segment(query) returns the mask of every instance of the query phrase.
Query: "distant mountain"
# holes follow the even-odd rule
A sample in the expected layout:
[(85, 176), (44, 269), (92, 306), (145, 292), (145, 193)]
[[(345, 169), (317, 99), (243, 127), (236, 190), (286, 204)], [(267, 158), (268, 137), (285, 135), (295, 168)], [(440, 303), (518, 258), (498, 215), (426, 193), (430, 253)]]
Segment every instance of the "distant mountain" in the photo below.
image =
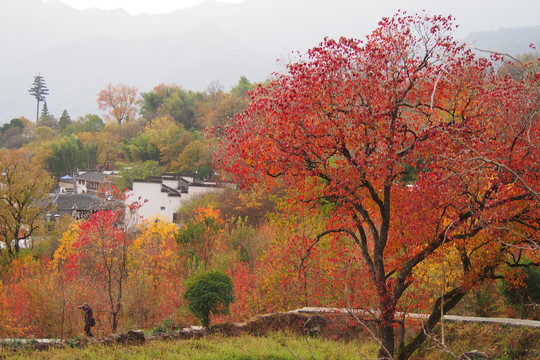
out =
[(249, 79), (262, 80), (272, 72), (272, 57), (267, 54), (261, 53), (214, 26), (207, 25), (173, 36), (166, 35), (157, 37), (119, 40), (106, 37), (98, 37), (57, 46), (40, 52), (39, 56), (29, 57), (14, 65), (10, 65), (10, 71), (1, 74), (0, 90), (3, 104), (20, 105), (18, 114), (33, 114), (31, 105), (36, 101), (27, 92), (35, 74), (39, 72), (43, 75), (50, 91), (47, 101), (49, 110), (54, 114), (61, 112), (65, 107), (72, 116), (83, 115), (87, 113), (98, 113), (96, 103), (97, 93), (109, 83), (115, 84), (122, 83), (137, 86), (140, 91), (148, 91), (160, 83), (169, 84), (175, 83), (187, 89), (202, 90), (214, 80), (219, 79), (221, 83), (231, 85), (236, 83), (241, 75), (246, 75)]
[[(65, 108), (73, 118), (88, 113), (98, 113), (96, 102), (97, 93), (109, 83), (123, 83), (136, 86), (142, 93), (161, 83), (176, 84), (190, 90), (202, 90), (211, 82), (218, 79), (227, 91), (244, 74), (250, 81), (263, 81), (296, 56), (295, 51), (303, 52), (316, 45), (326, 36), (335, 38), (342, 36), (362, 38), (373, 30), (382, 17), (391, 16), (408, 3), (415, 3), (406, 9), (410, 12), (428, 9), (434, 14), (455, 14), (463, 38), (463, 31), (492, 30), (509, 24), (538, 25), (536, 13), (540, 12), (540, 5), (524, 12), (517, 7), (509, 10), (503, 5), (482, 0), (474, 2), (463, 0), (448, 2), (389, 0), (376, 5), (365, 0), (246, 0), (239, 5), (208, 1), (196, 6), (161, 15), (140, 15), (132, 16), (121, 10), (103, 11), (95, 9), (76, 10), (56, 0), (0, 0), (0, 124), (22, 115), (34, 120), (35, 100), (27, 93), (36, 74), (42, 74), (50, 91), (47, 101), (49, 111), (58, 117)], [(475, 38), (475, 46), (495, 48), (480, 35)], [(526, 37), (521, 33), (511, 33), (508, 38)], [(511, 53), (521, 53), (526, 48), (517, 48)], [(495, 36), (502, 40), (508, 37), (501, 33)]]
[(502, 29), (494, 31), (484, 31), (471, 33), (466, 37), (464, 41), (469, 44), (480, 49), (493, 51), (510, 54), (511, 55), (518, 55), (535, 51), (528, 47), (531, 44), (535, 44), (537, 48), (540, 48), (540, 26), (533, 27)]

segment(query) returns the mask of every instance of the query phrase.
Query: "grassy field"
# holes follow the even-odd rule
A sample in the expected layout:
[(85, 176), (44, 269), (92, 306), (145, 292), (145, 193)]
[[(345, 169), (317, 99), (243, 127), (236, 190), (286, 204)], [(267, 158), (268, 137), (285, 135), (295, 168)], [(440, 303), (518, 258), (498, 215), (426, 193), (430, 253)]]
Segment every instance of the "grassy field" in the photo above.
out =
[(162, 359), (225, 360), (276, 359), (363, 359), (376, 357), (378, 346), (374, 343), (361, 344), (317, 339), (309, 339), (309, 345), (305, 338), (283, 333), (277, 333), (267, 337), (256, 337), (252, 336), (232, 337), (209, 336), (203, 339), (195, 340), (153, 341), (141, 346), (91, 346), (81, 349), (68, 348), (64, 349), (53, 349), (41, 352), (20, 350), (16, 351), (9, 348), (0, 349), (0, 358), (19, 359), (94, 359), (98, 360), (117, 359)]
[[(152, 341), (140, 346), (111, 346), (93, 345), (83, 348), (52, 349), (47, 351), (26, 350), (9, 346), (0, 347), (0, 359), (146, 359), (176, 359), (214, 360), (231, 359), (245, 360), (254, 359), (290, 359), (301, 360), (352, 359), (363, 360), (376, 358), (378, 347), (376, 342), (365, 338), (361, 341), (354, 340), (349, 342), (316, 338), (307, 338), (280, 331), (267, 336), (251, 336), (227, 337), (216, 335), (210, 335), (201, 339), (191, 340)], [(476, 350), (483, 352), (492, 360), (511, 360), (515, 359), (540, 360), (540, 329), (524, 328), (487, 324), (469, 324), (451, 323), (446, 325), (445, 343), (452, 352), (457, 355), (467, 351)], [(428, 340), (420, 350), (412, 356), (410, 360), (452, 360), (453, 356), (444, 352), (434, 341)], [(440, 327), (434, 336), (440, 341)]]

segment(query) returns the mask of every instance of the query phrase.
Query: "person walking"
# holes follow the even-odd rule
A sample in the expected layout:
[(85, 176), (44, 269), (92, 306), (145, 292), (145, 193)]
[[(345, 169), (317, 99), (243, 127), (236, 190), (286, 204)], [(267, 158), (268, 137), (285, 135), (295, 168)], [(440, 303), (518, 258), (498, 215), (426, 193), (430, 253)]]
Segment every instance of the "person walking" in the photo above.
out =
[(81, 306), (79, 306), (79, 309), (83, 309), (85, 312), (84, 322), (85, 324), (84, 330), (85, 332), (88, 337), (93, 337), (93, 335), (91, 331), (91, 327), (95, 325), (95, 320), (93, 316), (93, 311), (91, 307), (89, 306), (87, 302), (86, 302)]

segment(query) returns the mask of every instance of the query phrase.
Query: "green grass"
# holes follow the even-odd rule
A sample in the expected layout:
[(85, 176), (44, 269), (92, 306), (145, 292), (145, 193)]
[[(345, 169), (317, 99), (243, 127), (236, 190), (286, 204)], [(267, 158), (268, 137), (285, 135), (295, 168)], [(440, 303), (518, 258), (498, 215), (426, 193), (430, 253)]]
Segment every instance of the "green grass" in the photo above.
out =
[(33, 351), (24, 351), (14, 352), (8, 349), (0, 350), (0, 359), (5, 356), (11, 359), (102, 359), (169, 359), (218, 360), (245, 360), (266, 359), (270, 360), (287, 359), (356, 359), (375, 358), (379, 347), (374, 343), (360, 344), (356, 342), (344, 342), (310, 338), (308, 345), (307, 339), (286, 333), (277, 333), (267, 337), (256, 337), (252, 336), (232, 337), (210, 336), (203, 339), (195, 340), (157, 341), (147, 343), (141, 346), (106, 346), (96, 345), (81, 349), (53, 349), (41, 352)]

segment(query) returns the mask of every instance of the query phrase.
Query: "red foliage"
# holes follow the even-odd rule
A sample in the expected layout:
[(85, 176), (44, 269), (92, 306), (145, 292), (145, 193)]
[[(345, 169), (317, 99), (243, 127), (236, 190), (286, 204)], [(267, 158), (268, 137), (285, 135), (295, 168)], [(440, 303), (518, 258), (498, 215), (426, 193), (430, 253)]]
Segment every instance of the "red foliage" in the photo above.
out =
[[(319, 46), (309, 51), (305, 60), (288, 66), (289, 74), (279, 75), (266, 86), (260, 86), (251, 94), (252, 102), (244, 113), (237, 116), (225, 132), (218, 158), (219, 167), (233, 174), (237, 182), (244, 186), (256, 183), (285, 186), (295, 191), (297, 204), (315, 208), (325, 203), (332, 205), (327, 226), (311, 243), (319, 243), (325, 238), (338, 235), (351, 240), (367, 271), (363, 279), (369, 279), (380, 310), (382, 344), (379, 356), (394, 355), (394, 315), (400, 302), (411, 293), (415, 270), (445, 250), (454, 250), (459, 262), (460, 280), (443, 289), (445, 309), (450, 310), (478, 282), (491, 276), (508, 255), (533, 244), (538, 232), (539, 205), (540, 123), (538, 119), (538, 82), (533, 78), (524, 83), (516, 83), (499, 77), (491, 71), (492, 64), (484, 59), (476, 59), (472, 53), (450, 37), (454, 27), (451, 17), (401, 16), (381, 20), (378, 28), (363, 42), (354, 39), (326, 40)], [(417, 299), (419, 303), (430, 304), (432, 311), (427, 327), (432, 328), (440, 318), (440, 303)], [(426, 334), (420, 333), (411, 344), (400, 349), (399, 358), (407, 358), (421, 343)], [(305, 247), (306, 238), (296, 237), (290, 243), (291, 252), (296, 252), (295, 246)], [(407, 175), (413, 184), (410, 188), (403, 182)], [(316, 260), (314, 247), (309, 247)]]
[(234, 293), (235, 301), (230, 306), (230, 319), (233, 321), (240, 321), (245, 319), (250, 316), (256, 315), (258, 310), (256, 306), (258, 302), (256, 298), (256, 288), (255, 275), (247, 263), (235, 261), (227, 271), (228, 275), (233, 279)]

